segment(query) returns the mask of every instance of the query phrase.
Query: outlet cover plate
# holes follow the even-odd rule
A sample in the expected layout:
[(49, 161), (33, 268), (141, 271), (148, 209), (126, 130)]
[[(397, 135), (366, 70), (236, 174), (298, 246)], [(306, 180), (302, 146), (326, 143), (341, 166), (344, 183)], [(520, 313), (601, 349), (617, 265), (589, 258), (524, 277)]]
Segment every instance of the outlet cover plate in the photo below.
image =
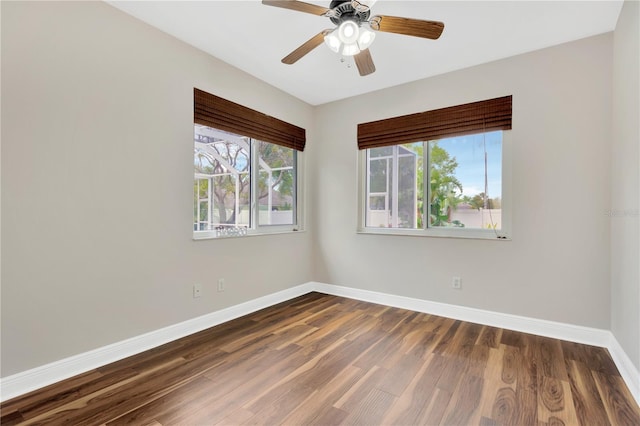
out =
[(202, 295), (202, 285), (200, 284), (194, 284), (193, 287), (193, 298), (200, 298)]
[(461, 278), (459, 277), (455, 277), (455, 275), (452, 279), (452, 288), (455, 289), (461, 289)]

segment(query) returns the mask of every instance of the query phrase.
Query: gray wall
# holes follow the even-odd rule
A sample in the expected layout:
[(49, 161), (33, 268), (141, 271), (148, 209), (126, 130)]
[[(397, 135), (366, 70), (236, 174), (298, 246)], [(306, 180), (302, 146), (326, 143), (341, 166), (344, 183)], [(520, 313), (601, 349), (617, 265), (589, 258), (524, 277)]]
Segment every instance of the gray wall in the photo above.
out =
[[(198, 87), (308, 129), (308, 137), (312, 139), (312, 107), (101, 2), (2, 2), (2, 377), (179, 322), (311, 280), (311, 236), (310, 232), (219, 241), (192, 241), (193, 129), (193, 87)], [(190, 286), (197, 282), (204, 284), (203, 298), (193, 300)], [(226, 278), (226, 293), (215, 292), (217, 277)]]
[(636, 1), (626, 1), (621, 12), (614, 35), (613, 90), (613, 137), (611, 138), (612, 160), (611, 202), (610, 207), (614, 212), (610, 219), (611, 231), (611, 289), (612, 295), (611, 316), (611, 330), (635, 366), (640, 371), (640, 184), (640, 130), (638, 120), (640, 116), (640, 31), (639, 27), (640, 15), (640, 4)]
[[(321, 106), (317, 108), (317, 137), (308, 154), (313, 157), (314, 204), (318, 211), (329, 212), (315, 218), (316, 234), (315, 279), (327, 283), (586, 326), (608, 329), (610, 325), (610, 304), (609, 219), (603, 212), (609, 207), (610, 167), (612, 37), (609, 33)], [(476, 240), (356, 234), (357, 208), (357, 123), (491, 98), (513, 94), (513, 129), (510, 136), (513, 195), (513, 241)], [(453, 275), (462, 276), (463, 288), (460, 292), (449, 288)]]

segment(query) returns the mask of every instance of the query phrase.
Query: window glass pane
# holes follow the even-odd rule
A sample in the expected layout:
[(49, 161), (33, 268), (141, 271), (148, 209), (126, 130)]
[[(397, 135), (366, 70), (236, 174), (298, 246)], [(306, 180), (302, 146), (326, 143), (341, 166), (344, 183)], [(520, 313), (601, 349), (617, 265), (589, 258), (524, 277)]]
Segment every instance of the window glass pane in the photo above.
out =
[(502, 189), (502, 131), (449, 138), (429, 142), (430, 173), (429, 202), (429, 227), (462, 227), (500, 230), (502, 215), (501, 205)]
[(209, 220), (209, 179), (200, 179), (196, 178), (194, 181), (194, 230), (206, 230), (208, 226)]
[(416, 155), (410, 152), (409, 154), (402, 154), (398, 156), (398, 212), (399, 222), (397, 226), (407, 228), (416, 228), (417, 224), (417, 167), (417, 159)]
[(391, 156), (393, 153), (393, 147), (391, 146), (385, 146), (387, 147), (372, 148), (368, 150), (369, 154), (370, 157), (373, 158), (387, 156)]
[(194, 170), (198, 181), (207, 180), (206, 190), (203, 185), (198, 191), (198, 198), (202, 197), (203, 191), (208, 192), (207, 206), (203, 208), (211, 213), (203, 215), (202, 201), (200, 205), (197, 230), (211, 230), (217, 227), (240, 226), (249, 226), (251, 217), (249, 208), (250, 204), (250, 142), (249, 138), (218, 130), (205, 126), (195, 125), (194, 160)]
[(260, 225), (277, 225), (294, 224), (295, 186), (295, 163), (294, 159), (295, 151), (290, 148), (264, 142), (258, 142), (259, 167), (257, 195), (259, 208), (258, 221)]
[(387, 158), (379, 159), (371, 159), (369, 162), (370, 169), (369, 178), (370, 193), (386, 193), (388, 189), (389, 183), (388, 177), (389, 169), (392, 165), (391, 161), (391, 157)]
[(367, 198), (366, 227), (418, 228), (422, 226), (422, 191), (418, 189), (422, 184), (423, 143), (413, 143), (367, 150)]
[(386, 196), (384, 195), (371, 195), (369, 198), (369, 209), (378, 211), (382, 210), (386, 210), (387, 208)]
[(366, 218), (366, 226), (379, 227), (388, 227), (390, 222), (390, 209), (389, 211), (391, 177), (392, 167), (392, 157), (380, 158), (374, 158), (375, 153), (379, 157), (381, 156), (381, 148), (367, 150), (368, 158), (368, 164), (367, 189), (368, 193), (367, 198), (369, 200)]

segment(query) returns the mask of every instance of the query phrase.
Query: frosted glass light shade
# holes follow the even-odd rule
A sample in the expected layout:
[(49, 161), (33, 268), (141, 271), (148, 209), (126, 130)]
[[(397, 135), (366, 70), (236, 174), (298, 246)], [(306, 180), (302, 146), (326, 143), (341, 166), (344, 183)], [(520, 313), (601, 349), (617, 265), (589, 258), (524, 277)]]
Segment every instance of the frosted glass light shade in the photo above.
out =
[(360, 28), (360, 34), (357, 42), (360, 50), (364, 50), (368, 48), (373, 42), (375, 38), (375, 32), (363, 27), (364, 28)]
[(345, 56), (353, 56), (361, 52), (356, 42), (351, 44), (345, 44), (343, 48), (342, 54)]
[(337, 30), (340, 41), (346, 45), (354, 43), (358, 40), (360, 33), (359, 25), (355, 22), (350, 20), (346, 20), (340, 24)]
[(327, 34), (324, 38), (325, 44), (333, 51), (337, 53), (339, 52), (342, 44), (337, 35), (335, 30)]

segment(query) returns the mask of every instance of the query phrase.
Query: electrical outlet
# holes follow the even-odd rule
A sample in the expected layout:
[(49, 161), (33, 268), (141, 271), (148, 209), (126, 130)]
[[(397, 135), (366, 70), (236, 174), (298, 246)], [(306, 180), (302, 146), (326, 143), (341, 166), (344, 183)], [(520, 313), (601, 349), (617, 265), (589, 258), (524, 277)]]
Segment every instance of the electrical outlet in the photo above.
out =
[(459, 277), (454, 276), (452, 279), (452, 283), (451, 285), (453, 289), (461, 289), (461, 278)]
[(223, 278), (219, 278), (217, 284), (217, 291), (220, 292), (224, 292), (225, 290), (225, 279)]
[(193, 287), (193, 298), (200, 298), (202, 295), (202, 285), (200, 284), (194, 284)]

